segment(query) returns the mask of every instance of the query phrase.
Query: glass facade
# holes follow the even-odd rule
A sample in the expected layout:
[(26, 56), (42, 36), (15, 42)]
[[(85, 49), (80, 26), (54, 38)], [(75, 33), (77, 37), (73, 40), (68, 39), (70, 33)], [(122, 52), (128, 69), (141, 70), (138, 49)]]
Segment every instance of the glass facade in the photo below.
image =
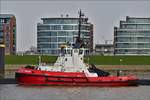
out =
[(3, 32), (2, 23), (0, 23), (0, 44), (2, 44), (3, 40)]
[[(60, 46), (64, 43), (70, 42), (68, 43), (72, 44), (75, 43), (76, 38), (78, 34), (78, 18), (42, 18), (43, 22), (44, 23), (38, 23), (37, 26), (37, 47), (38, 51), (40, 54), (44, 54), (59, 55), (60, 53)], [(82, 18), (81, 33), (81, 39), (82, 37), (85, 43), (87, 48), (89, 49), (93, 49), (93, 42), (91, 42), (91, 40), (93, 41), (93, 25), (87, 22), (89, 20), (86, 18)]]
[(119, 28), (115, 27), (114, 30), (114, 40), (115, 52), (114, 50), (115, 55), (150, 55), (150, 18), (138, 18), (128, 17), (127, 16), (126, 21), (120, 21), (120, 26)]

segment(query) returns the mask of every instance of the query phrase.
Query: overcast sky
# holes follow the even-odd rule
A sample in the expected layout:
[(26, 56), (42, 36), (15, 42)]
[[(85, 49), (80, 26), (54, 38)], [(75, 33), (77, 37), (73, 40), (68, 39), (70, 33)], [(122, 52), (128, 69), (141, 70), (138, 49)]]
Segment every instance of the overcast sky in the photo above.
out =
[(18, 1), (20, 0), (15, 0), (11, 1), (11, 0), (2, 1), (0, 0), (0, 13), (4, 13), (13, 14), (16, 16), (17, 28), (17, 51), (22, 51), (27, 50), (32, 46), (36, 46), (37, 29), (36, 27), (38, 22), (41, 22), (41, 17), (60, 17), (61, 14), (65, 14), (63, 15), (69, 14), (70, 17), (78, 17), (78, 10), (81, 9), (89, 19), (89, 23), (90, 22), (94, 24), (94, 43), (104, 43), (104, 40), (113, 40), (113, 30), (114, 26), (118, 26), (120, 20), (125, 20), (126, 16), (141, 17), (150, 17), (150, 0), (134, 0), (130, 1), (130, 0), (125, 1), (121, 0), (103, 0), (97, 1), (99, 0), (91, 1), (90, 3), (90, 0), (66, 1), (61, 0), (57, 1), (47, 0), (42, 1), (36, 0), (24, 0)]

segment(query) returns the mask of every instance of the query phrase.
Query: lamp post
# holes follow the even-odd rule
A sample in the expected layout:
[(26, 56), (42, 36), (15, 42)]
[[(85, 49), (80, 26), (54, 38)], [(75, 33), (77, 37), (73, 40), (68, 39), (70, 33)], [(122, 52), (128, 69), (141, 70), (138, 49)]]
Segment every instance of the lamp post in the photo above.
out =
[(120, 60), (119, 59), (120, 62), (120, 66), (122, 61), (123, 61), (121, 57)]
[(39, 54), (38, 61), (39, 67), (41, 64), (41, 54), (40, 56)]
[(4, 44), (0, 44), (0, 77), (4, 78), (4, 64), (5, 66), (4, 61), (5, 49), (5, 45)]
[[(117, 76), (120, 76), (120, 74), (122, 71), (121, 72), (120, 67), (117, 71)], [(121, 57), (119, 60), (119, 66), (120, 64), (119, 68), (121, 65), (122, 60), (123, 61)]]

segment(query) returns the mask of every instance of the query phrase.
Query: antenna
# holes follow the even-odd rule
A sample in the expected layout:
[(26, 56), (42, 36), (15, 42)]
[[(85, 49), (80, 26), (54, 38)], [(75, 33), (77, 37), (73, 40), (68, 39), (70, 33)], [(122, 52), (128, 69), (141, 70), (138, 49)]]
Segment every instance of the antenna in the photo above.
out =
[(63, 18), (63, 14), (61, 14), (61, 18)]
[(67, 19), (69, 16), (67, 13), (66, 15)]

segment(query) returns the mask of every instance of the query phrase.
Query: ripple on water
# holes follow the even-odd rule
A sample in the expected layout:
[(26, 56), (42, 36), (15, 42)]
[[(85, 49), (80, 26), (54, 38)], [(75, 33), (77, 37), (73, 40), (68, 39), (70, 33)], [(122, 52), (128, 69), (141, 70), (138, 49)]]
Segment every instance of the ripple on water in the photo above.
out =
[(72, 87), (54, 86), (41, 86), (39, 87), (35, 86), (25, 87), (13, 84), (9, 85), (0, 85), (0, 100), (93, 100), (91, 99), (96, 100), (150, 100), (150, 94), (149, 96), (150, 90), (150, 86), (146, 86), (130, 87), (116, 87), (110, 88), (102, 87), (104, 88), (98, 87)]

